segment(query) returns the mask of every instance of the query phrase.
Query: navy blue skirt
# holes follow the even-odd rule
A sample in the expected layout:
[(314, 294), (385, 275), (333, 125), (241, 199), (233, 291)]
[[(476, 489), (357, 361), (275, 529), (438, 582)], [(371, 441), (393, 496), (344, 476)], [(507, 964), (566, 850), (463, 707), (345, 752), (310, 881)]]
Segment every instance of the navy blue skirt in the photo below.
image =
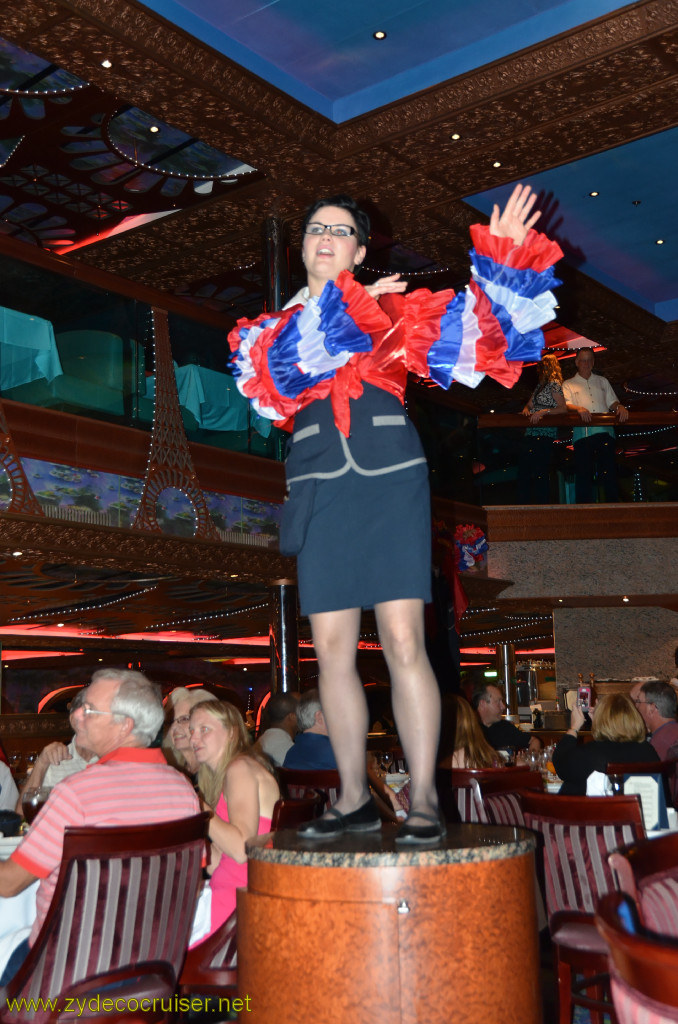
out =
[(354, 608), (372, 608), (376, 603), (415, 597), (426, 602), (431, 600), (431, 527), (428, 467), (424, 464), (378, 476), (364, 476), (352, 471), (332, 480), (314, 480), (312, 506), (303, 546), (297, 556), (298, 580), (301, 611), (303, 615)]

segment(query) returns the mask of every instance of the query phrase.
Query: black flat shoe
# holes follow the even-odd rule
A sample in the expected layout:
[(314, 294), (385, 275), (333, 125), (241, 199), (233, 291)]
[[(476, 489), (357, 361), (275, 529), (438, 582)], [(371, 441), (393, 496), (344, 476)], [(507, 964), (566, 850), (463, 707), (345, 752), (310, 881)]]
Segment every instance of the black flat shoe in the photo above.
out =
[(334, 807), (330, 808), (323, 817), (304, 824), (298, 828), (297, 833), (304, 838), (320, 839), (337, 837), (345, 833), (357, 833), (378, 831), (381, 827), (381, 821), (374, 801), (371, 796), (363, 805), (353, 812), (343, 814)]
[(430, 814), (422, 812), (416, 812), (411, 817), (431, 823), (419, 825), (406, 820), (397, 833), (395, 839), (397, 845), (419, 845), (433, 843), (445, 838), (447, 830), (445, 823), (438, 814)]

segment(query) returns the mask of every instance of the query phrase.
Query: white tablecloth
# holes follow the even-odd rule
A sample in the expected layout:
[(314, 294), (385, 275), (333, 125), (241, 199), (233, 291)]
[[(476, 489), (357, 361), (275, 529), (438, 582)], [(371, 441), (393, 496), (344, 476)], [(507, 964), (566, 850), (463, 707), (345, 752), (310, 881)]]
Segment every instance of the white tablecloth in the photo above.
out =
[[(14, 948), (29, 935), (36, 916), (36, 896), (39, 882), (36, 881), (16, 896), (8, 898), (0, 898), (0, 974), (2, 973), (9, 957)], [(0, 859), (7, 859), (20, 842), (20, 837), (15, 838), (0, 838)]]

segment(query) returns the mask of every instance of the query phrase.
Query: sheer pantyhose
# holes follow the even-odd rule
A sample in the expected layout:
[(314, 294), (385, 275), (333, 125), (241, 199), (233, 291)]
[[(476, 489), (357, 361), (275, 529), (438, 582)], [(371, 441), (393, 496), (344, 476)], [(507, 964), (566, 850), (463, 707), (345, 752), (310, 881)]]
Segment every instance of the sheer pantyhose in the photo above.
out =
[[(423, 602), (417, 598), (380, 603), (375, 608), (378, 631), (391, 679), (393, 709), (398, 732), (411, 776), (411, 802), (410, 819), (416, 819), (418, 810), (430, 813), (438, 810), (434, 781), (440, 717), (439, 689), (425, 650), (423, 612)], [(310, 619), (315, 649), (319, 665), (319, 688), (325, 719), (341, 778), (341, 795), (335, 807), (343, 813), (354, 811), (368, 799), (366, 772), (366, 735), (368, 727), (368, 710), (362, 685), (356, 669), (356, 654), (360, 625), (360, 608), (313, 614)]]

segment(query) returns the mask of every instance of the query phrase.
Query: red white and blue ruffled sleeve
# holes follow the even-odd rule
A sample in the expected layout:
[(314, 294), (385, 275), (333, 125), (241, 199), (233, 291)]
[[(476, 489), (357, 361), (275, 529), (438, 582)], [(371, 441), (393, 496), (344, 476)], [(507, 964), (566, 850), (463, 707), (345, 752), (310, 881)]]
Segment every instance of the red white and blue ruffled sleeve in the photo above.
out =
[(348, 272), (344, 270), (334, 282), (327, 282), (320, 297), (310, 299), (306, 306), (297, 306), (279, 313), (262, 315), (253, 321), (241, 320), (229, 335), (234, 378), (241, 393), (247, 397), (258, 414), (279, 422), (286, 421), (313, 398), (327, 397), (337, 372), (357, 353), (371, 352), (373, 343), (371, 335), (391, 328), (391, 320)]
[(556, 300), (551, 289), (559, 284), (551, 265), (563, 255), (558, 245), (534, 231), (530, 231), (522, 245), (516, 247), (511, 240), (492, 235), (487, 226), (475, 225), (470, 229), (474, 247), (470, 253), (472, 279), (466, 290), (455, 295), (452, 291), (432, 293), (422, 288), (406, 296), (403, 314), (408, 370), (427, 376), (446, 389), (455, 380), (475, 388), (487, 374), (508, 387), (517, 381), (524, 361), (539, 360), (544, 342), (541, 326), (554, 319)]

